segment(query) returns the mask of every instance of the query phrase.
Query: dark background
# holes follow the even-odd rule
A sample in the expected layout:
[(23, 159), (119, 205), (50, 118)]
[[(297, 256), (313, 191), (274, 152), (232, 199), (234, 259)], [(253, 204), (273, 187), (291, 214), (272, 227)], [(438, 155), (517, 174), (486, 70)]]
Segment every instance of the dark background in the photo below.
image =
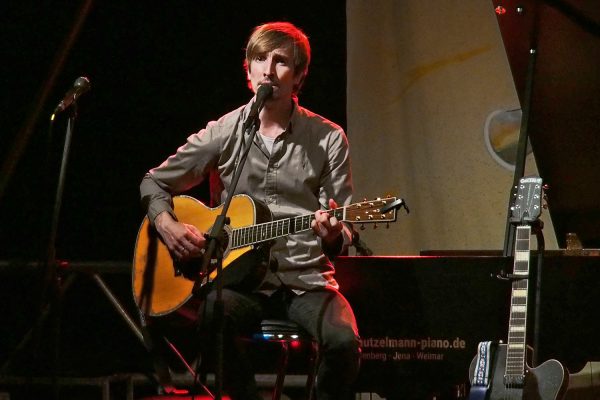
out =
[[(78, 100), (78, 113), (68, 163), (56, 244), (57, 258), (69, 260), (131, 260), (138, 227), (143, 216), (139, 202), (138, 185), (144, 173), (174, 152), (189, 134), (203, 128), (206, 123), (247, 102), (252, 95), (247, 87), (242, 66), (246, 41), (254, 25), (273, 20), (288, 20), (303, 29), (311, 40), (313, 59), (306, 84), (300, 96), (301, 104), (345, 127), (346, 35), (344, 0), (293, 3), (278, 1), (181, 1), (95, 1), (76, 39), (29, 135), (23, 131), (51, 74), (51, 68), (84, 2), (39, 1), (3, 2), (0, 11), (3, 61), (0, 65), (3, 89), (0, 159), (5, 164), (8, 156), (18, 160), (0, 201), (0, 259), (32, 260), (45, 258), (46, 240), (56, 189), (68, 112), (58, 115), (48, 146), (50, 114), (78, 76), (90, 78), (92, 89)], [(14, 152), (16, 140), (25, 141), (24, 150), (19, 155)], [(207, 190), (202, 187), (192, 194), (202, 198)], [(50, 163), (46, 162), (48, 149), (52, 155)]]
[[(50, 286), (43, 267), (63, 148), (68, 112), (58, 115), (50, 136), (49, 119), (55, 107), (79, 76), (89, 77), (92, 89), (78, 100), (78, 114), (69, 155), (56, 243), (56, 258), (90, 266), (87, 271), (64, 274), (76, 278), (63, 295), (60, 338), (60, 371), (69, 374), (103, 374), (152, 368), (144, 349), (88, 273), (98, 272), (129, 314), (135, 316), (131, 291), (129, 266), (138, 229), (144, 216), (139, 201), (139, 184), (145, 172), (172, 154), (188, 135), (203, 128), (206, 123), (249, 101), (252, 95), (246, 84), (243, 64), (245, 43), (255, 25), (274, 20), (288, 20), (304, 30), (311, 40), (313, 60), (299, 103), (345, 127), (346, 71), (346, 24), (345, 1), (234, 1), (230, 0), (124, 1), (93, 1), (92, 7), (49, 91), (35, 122), (29, 122), (53, 73), (52, 68), (85, 1), (26, 1), (0, 2), (0, 77), (2, 84), (2, 112), (0, 116), (0, 162), (7, 184), (0, 197), (0, 365), (10, 360), (9, 374), (48, 375), (53, 369), (53, 317), (47, 318), (22, 350), (14, 351), (42, 313)], [(110, 272), (95, 266), (95, 261), (121, 261)], [(207, 195), (205, 186), (190, 193), (201, 199)], [(10, 159), (15, 168), (6, 175)]]

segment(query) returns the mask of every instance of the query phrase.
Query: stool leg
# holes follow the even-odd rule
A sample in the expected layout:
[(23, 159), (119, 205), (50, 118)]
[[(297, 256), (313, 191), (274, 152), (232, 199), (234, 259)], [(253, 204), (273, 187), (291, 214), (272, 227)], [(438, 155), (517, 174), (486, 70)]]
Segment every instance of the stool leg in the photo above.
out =
[(287, 341), (281, 341), (281, 354), (280, 359), (275, 386), (273, 391), (272, 400), (280, 400), (284, 383), (285, 376), (287, 369), (288, 360), (289, 354), (289, 346)]
[(110, 382), (109, 380), (105, 380), (102, 384), (102, 396), (103, 400), (110, 400)]
[(128, 400), (134, 400), (134, 388), (133, 377), (129, 377), (127, 380), (126, 385), (126, 393), (127, 391), (126, 398)]
[(308, 369), (306, 385), (307, 400), (312, 400), (314, 395), (314, 387), (315, 381), (320, 359), (319, 344), (316, 342), (312, 342)]

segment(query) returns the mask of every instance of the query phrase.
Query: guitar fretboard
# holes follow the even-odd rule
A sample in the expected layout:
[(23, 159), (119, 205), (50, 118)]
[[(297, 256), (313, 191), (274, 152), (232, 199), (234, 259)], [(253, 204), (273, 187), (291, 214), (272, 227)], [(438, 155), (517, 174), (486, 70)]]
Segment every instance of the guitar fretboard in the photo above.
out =
[(514, 262), (512, 290), (510, 313), (507, 352), (505, 376), (507, 385), (522, 385), (525, 371), (526, 353), (526, 334), (527, 312), (528, 283), (530, 250), (530, 244), (531, 226), (517, 226), (516, 235)]
[[(233, 229), (230, 240), (232, 249), (239, 248), (285, 236), (309, 230), (311, 227), (311, 223), (314, 218), (314, 214), (308, 214), (302, 216), (287, 218), (240, 228)], [(339, 220), (344, 220), (346, 207), (341, 207), (331, 210), (326, 211), (331, 215), (335, 217)]]

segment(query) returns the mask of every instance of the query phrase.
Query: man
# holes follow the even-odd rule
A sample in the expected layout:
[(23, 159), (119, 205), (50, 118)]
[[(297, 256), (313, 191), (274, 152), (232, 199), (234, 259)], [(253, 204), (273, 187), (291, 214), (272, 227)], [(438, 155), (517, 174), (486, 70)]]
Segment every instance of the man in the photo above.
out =
[[(186, 191), (206, 179), (210, 179), (212, 203), (222, 203), (229, 193), (235, 167), (243, 167), (240, 180), (234, 194), (246, 194), (267, 205), (275, 220), (314, 213), (311, 230), (278, 238), (270, 249), (269, 266), (261, 283), (253, 288), (237, 285), (225, 286), (223, 291), (224, 313), (224, 388), (232, 399), (248, 400), (259, 399), (253, 374), (238, 337), (256, 330), (263, 318), (287, 318), (297, 323), (320, 342), (322, 358), (317, 377), (316, 392), (318, 400), (352, 398), (351, 385), (358, 372), (360, 348), (356, 322), (350, 305), (338, 291), (330, 259), (340, 254), (351, 241), (351, 228), (323, 210), (351, 202), (352, 184), (347, 138), (340, 127), (298, 105), (297, 95), (306, 77), (310, 60), (310, 47), (307, 37), (294, 25), (284, 22), (273, 22), (256, 27), (247, 43), (245, 65), (249, 87), (256, 93), (261, 85), (272, 86), (273, 91), (258, 116), (259, 128), (244, 165), (239, 164), (238, 148), (244, 145), (247, 136), (242, 127), (255, 100), (208, 124), (206, 128), (188, 138), (186, 143), (158, 167), (150, 170), (141, 182), (141, 198), (150, 219), (174, 258), (185, 261), (202, 255), (206, 244), (205, 232), (201, 232), (194, 226), (177, 221), (172, 206), (172, 195)], [(200, 315), (201, 327), (210, 333), (216, 291), (211, 290), (204, 300)]]

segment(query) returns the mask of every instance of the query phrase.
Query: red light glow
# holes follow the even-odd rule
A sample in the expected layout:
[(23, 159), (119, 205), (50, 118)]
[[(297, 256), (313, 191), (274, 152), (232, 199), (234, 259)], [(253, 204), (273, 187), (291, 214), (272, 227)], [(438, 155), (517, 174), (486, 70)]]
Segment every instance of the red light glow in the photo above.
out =
[(503, 6), (499, 5), (495, 8), (496, 15), (502, 15), (506, 13), (506, 9)]

